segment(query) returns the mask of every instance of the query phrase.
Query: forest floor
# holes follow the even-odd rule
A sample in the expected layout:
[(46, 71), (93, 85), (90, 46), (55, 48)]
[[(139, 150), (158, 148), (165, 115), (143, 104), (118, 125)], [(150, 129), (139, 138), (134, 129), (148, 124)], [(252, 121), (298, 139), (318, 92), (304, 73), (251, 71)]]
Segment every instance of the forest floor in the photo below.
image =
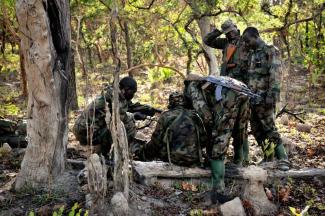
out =
[[(316, 86), (312, 88), (306, 88), (307, 79), (304, 70), (294, 68), (294, 75), (288, 88), (288, 108), (292, 111), (306, 111), (300, 116), (307, 123), (301, 128), (300, 122), (289, 115), (285, 114), (277, 119), (277, 125), (285, 142), (293, 168), (313, 167), (325, 169), (325, 106), (325, 96), (324, 87)], [(35, 191), (27, 185), (22, 192), (15, 192), (11, 187), (19, 170), (23, 155), (23, 149), (14, 149), (10, 152), (0, 152), (0, 215), (28, 215), (32, 210), (37, 215), (52, 215), (53, 211), (58, 211), (64, 205), (64, 216), (74, 211), (80, 211), (82, 216), (85, 212), (85, 186), (79, 185), (76, 176), (79, 170), (73, 167), (68, 168), (69, 176), (65, 187), (60, 190), (46, 191)], [(206, 205), (201, 195), (207, 189), (203, 186), (186, 182), (167, 188), (159, 184), (151, 186), (145, 186), (133, 182), (131, 186), (130, 199), (132, 215), (220, 215), (217, 206)], [(325, 215), (325, 194), (324, 179), (311, 177), (302, 180), (287, 178), (264, 186), (272, 193), (271, 199), (279, 208), (278, 215), (291, 215), (289, 207), (301, 210), (310, 205), (308, 215)], [(150, 90), (156, 89), (166, 83), (148, 86), (140, 82), (138, 96), (142, 93), (155, 92), (155, 101), (150, 100), (147, 96), (148, 101), (152, 102), (161, 108), (165, 108), (166, 100), (170, 92), (180, 87), (180, 83), (173, 83), (172, 87), (166, 88), (162, 91)], [(70, 131), (67, 158), (79, 160), (86, 159), (89, 154), (89, 148), (80, 146)], [(250, 134), (250, 154), (251, 162), (255, 163), (261, 160), (263, 154)], [(139, 132), (139, 138), (149, 140), (156, 123), (153, 122)], [(242, 199), (247, 215), (253, 215), (249, 204)], [(232, 147), (230, 147), (227, 162), (231, 160)], [(140, 122), (139, 128), (149, 122)], [(77, 112), (72, 115), (72, 119), (76, 118)], [(69, 128), (74, 124), (70, 121)], [(232, 182), (226, 182), (228, 186)], [(163, 102), (158, 105), (158, 101)]]

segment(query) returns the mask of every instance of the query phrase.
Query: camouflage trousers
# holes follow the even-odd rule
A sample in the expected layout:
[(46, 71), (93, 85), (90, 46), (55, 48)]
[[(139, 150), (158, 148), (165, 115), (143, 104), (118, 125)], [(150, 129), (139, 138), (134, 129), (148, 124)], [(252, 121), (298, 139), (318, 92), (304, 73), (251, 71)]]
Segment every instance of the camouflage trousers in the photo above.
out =
[(251, 105), (251, 115), (250, 119), (251, 127), (252, 132), (259, 146), (261, 146), (264, 154), (264, 159), (272, 159), (277, 147), (282, 144), (282, 140), (280, 135), (276, 128), (275, 121), (275, 107), (262, 104), (260, 105)]
[(248, 100), (247, 96), (241, 95), (231, 90), (224, 88), (222, 92), (223, 97), (221, 101), (217, 103), (213, 109), (214, 119), (213, 129), (212, 136), (213, 143), (211, 151), (211, 158), (215, 160), (216, 159), (223, 159), (226, 152), (228, 148), (231, 136), (233, 135), (234, 129), (236, 129), (234, 134), (237, 141), (237, 145), (243, 146), (244, 141), (247, 140), (247, 124), (249, 117), (249, 107)]

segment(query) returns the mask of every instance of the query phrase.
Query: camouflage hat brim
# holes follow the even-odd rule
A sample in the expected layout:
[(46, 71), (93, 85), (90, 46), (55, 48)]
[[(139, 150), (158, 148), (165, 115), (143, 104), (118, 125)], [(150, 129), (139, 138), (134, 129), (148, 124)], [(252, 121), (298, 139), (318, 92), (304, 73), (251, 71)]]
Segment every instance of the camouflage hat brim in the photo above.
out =
[(232, 26), (230, 27), (225, 30), (223, 30), (223, 33), (226, 34), (232, 31), (237, 31), (237, 28), (234, 26)]

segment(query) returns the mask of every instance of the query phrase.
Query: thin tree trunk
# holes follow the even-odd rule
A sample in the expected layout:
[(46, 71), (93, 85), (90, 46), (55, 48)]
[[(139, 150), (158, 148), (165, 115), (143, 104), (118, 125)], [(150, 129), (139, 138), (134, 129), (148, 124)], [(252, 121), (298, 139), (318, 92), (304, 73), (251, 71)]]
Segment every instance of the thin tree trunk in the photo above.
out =
[(97, 52), (97, 56), (98, 56), (99, 63), (102, 63), (103, 61), (102, 50), (100, 46), (98, 39), (95, 44)]
[(201, 19), (197, 20), (200, 30), (201, 34), (203, 48), (205, 51), (206, 55), (204, 55), (207, 63), (209, 67), (209, 75), (213, 74), (214, 75), (220, 75), (220, 73), (219, 69), (217, 65), (217, 61), (216, 57), (214, 53), (214, 49), (204, 44), (203, 39), (204, 36), (209, 33), (210, 29), (210, 22), (209, 17), (202, 17)]
[[(124, 29), (125, 39), (127, 54), (127, 67), (128, 69), (132, 67), (132, 48), (130, 42), (130, 38), (128, 24), (125, 20), (123, 23)], [(132, 76), (132, 73), (129, 73), (129, 76)]]
[(87, 75), (87, 73), (83, 58), (81, 54), (80, 53), (80, 32), (82, 17), (77, 17), (77, 34), (76, 47), (76, 51), (78, 59), (82, 69), (82, 76), (84, 79)]
[(128, 199), (129, 193), (128, 163), (129, 162), (128, 153), (128, 143), (125, 128), (123, 123), (120, 119), (119, 106), (119, 73), (121, 69), (121, 62), (119, 58), (117, 38), (117, 27), (118, 9), (117, 0), (113, 1), (113, 6), (112, 13), (110, 21), (111, 39), (113, 56), (113, 61), (116, 68), (114, 74), (114, 88), (113, 93), (112, 116), (112, 120), (110, 130), (111, 131), (114, 148), (114, 177), (113, 175), (114, 183), (114, 188), (115, 192), (123, 192), (126, 199)]
[(21, 48), (24, 54), (28, 86), (27, 130), (28, 144), (24, 158), (21, 165), (21, 169), (17, 177), (15, 185), (16, 189), (21, 189), (24, 185), (29, 184), (34, 187), (49, 186), (56, 177), (63, 173), (65, 166), (65, 157), (67, 142), (67, 113), (68, 79), (70, 71), (70, 21), (69, 0), (58, 0), (48, 1), (46, 6), (42, 0), (29, 1), (21, 0), (17, 0), (16, 5), (16, 10), (21, 36)]
[(79, 108), (78, 103), (78, 99), (76, 87), (76, 83), (75, 68), (74, 52), (73, 48), (71, 51), (70, 66), (71, 71), (69, 79), (68, 99), (69, 105), (69, 110), (78, 110)]
[(20, 64), (20, 74), (21, 82), (22, 96), (27, 97), (28, 94), (27, 89), (27, 83), (26, 74), (25, 65), (24, 61), (25, 63), (23, 52), (21, 49), (21, 47), (19, 44), (19, 48)]

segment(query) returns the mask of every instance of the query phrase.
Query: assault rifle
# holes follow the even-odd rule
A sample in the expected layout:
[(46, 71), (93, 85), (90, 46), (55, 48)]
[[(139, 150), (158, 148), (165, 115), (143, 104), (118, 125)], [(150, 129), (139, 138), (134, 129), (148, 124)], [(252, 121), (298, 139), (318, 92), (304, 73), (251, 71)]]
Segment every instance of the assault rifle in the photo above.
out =
[(139, 103), (136, 103), (134, 104), (129, 105), (128, 110), (128, 112), (135, 113), (135, 112), (139, 112), (145, 115), (150, 116), (154, 116), (156, 112), (157, 113), (161, 113), (164, 111), (156, 108), (154, 108), (148, 105), (143, 105)]
[(214, 77), (216, 76), (209, 76), (205, 78), (205, 80), (216, 85), (215, 94), (216, 100), (219, 101), (222, 99), (222, 88), (225, 87), (233, 90), (239, 93), (247, 96), (253, 99), (253, 101), (258, 102), (262, 100), (263, 98), (258, 94), (253, 93), (246, 85), (241, 82), (231, 78), (222, 76)]

